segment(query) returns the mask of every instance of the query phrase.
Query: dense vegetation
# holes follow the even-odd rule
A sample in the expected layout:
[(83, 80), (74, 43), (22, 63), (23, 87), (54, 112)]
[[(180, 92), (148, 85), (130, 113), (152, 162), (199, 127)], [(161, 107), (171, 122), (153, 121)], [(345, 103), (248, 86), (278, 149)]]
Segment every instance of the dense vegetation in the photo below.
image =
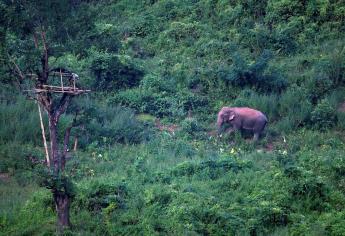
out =
[[(44, 153), (36, 104), (28, 99), (18, 90), (31, 88), (31, 82), (16, 80), (12, 60), (21, 68), (35, 71), (39, 59), (31, 33), (37, 19), (44, 22), (53, 55), (50, 59), (51, 66), (67, 68), (80, 76), (79, 86), (92, 89), (93, 93), (76, 98), (58, 125), (62, 132), (69, 125), (78, 110), (78, 126), (72, 130), (72, 138), (78, 138), (78, 150), (71, 153), (66, 170), (73, 197), (71, 212), (72, 227), (63, 233), (67, 235), (345, 235), (345, 3), (339, 0), (300, 1), (296, 0), (218, 0), (194, 0), (42, 1), (13, 1), (1, 0), (0, 5), (0, 84), (0, 235), (50, 235), (56, 233), (56, 215), (50, 191), (46, 189), (48, 181), (43, 168)], [(220, 138), (215, 136), (217, 111), (224, 106), (249, 106), (263, 111), (270, 120), (264, 138), (255, 144), (248, 137), (236, 133)]]

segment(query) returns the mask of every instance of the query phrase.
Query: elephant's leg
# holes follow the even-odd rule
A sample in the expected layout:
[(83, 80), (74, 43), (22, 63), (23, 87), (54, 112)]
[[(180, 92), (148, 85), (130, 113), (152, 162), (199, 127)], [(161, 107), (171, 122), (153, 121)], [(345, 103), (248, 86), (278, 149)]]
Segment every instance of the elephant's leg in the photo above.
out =
[(230, 134), (236, 130), (232, 127), (230, 127), (226, 129), (225, 132), (225, 133), (229, 133)]
[(255, 131), (253, 139), (254, 142), (258, 141), (260, 134), (261, 133), (256, 133)]

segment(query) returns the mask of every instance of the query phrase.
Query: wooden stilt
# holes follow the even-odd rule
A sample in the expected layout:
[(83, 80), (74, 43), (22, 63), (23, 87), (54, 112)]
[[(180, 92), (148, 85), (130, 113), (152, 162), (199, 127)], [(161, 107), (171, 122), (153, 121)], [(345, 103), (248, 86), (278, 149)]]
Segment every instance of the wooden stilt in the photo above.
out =
[(64, 91), (63, 81), (63, 77), (61, 69), (60, 70), (60, 78), (62, 91)]
[(78, 139), (78, 137), (75, 137), (73, 150), (74, 152), (77, 151)]
[(39, 103), (37, 103), (38, 105), (39, 115), (41, 128), (43, 141), (46, 155), (46, 158), (47, 166), (50, 167), (50, 161), (48, 149), (47, 143), (46, 141), (45, 130), (43, 122), (41, 108)]

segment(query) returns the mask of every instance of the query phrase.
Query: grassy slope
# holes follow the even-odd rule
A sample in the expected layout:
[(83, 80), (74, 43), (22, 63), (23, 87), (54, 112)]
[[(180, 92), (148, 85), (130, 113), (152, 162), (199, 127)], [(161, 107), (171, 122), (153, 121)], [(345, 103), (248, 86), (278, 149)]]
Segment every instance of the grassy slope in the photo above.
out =
[[(203, 131), (187, 133), (185, 129), (173, 137), (163, 132), (147, 143), (136, 145), (114, 145), (107, 149), (91, 146), (83, 152), (77, 154), (69, 164), (70, 175), (74, 178), (78, 191), (72, 206), (73, 233), (81, 235), (158, 234), (169, 234), (173, 235), (190, 234), (247, 235), (256, 233), (266, 235), (343, 235), (345, 231), (343, 223), (345, 219), (344, 172), (344, 133), (336, 129), (323, 132), (303, 128), (287, 132), (284, 137), (272, 134), (271, 140), (264, 139), (257, 148), (236, 137), (236, 144), (229, 145), (226, 141), (219, 141), (205, 137)], [(249, 53), (238, 26), (226, 21), (228, 16), (236, 13), (234, 8), (228, 7), (223, 0), (213, 9), (210, 1), (201, 1), (197, 4), (184, 1), (158, 1), (153, 5), (142, 5), (142, 1), (120, 1), (102, 10), (98, 20), (100, 24), (110, 23), (118, 28), (123, 46), (120, 56), (132, 60), (143, 68), (147, 74), (168, 74), (177, 79), (182, 88), (197, 69), (201, 68), (201, 79), (212, 88), (206, 92), (211, 99), (212, 110), (216, 111), (223, 103), (228, 104), (238, 91), (232, 89), (227, 97), (222, 97), (224, 90), (217, 87), (218, 81), (211, 72), (211, 79), (204, 68), (216, 69), (219, 64), (227, 64), (231, 59), (226, 52), (230, 40), (241, 45), (241, 51), (253, 60), (259, 52)], [(2, 196), (0, 200), (0, 228), (4, 235), (37, 235), (54, 232), (53, 213), (49, 192), (31, 185), (23, 188), (13, 182), (0, 186)], [(302, 83), (313, 75), (314, 67), (298, 67), (306, 58), (312, 63), (319, 60), (328, 51), (317, 44), (306, 52), (302, 49), (288, 56), (277, 53), (273, 63), (284, 72), (290, 82)], [(273, 141), (274, 151), (262, 151), (267, 144)], [(0, 157), (9, 160), (7, 152)], [(214, 114), (205, 117), (212, 121)], [(26, 177), (13, 175), (19, 180)], [(330, 38), (338, 39), (333, 33)], [(212, 14), (216, 8), (217, 16)]]

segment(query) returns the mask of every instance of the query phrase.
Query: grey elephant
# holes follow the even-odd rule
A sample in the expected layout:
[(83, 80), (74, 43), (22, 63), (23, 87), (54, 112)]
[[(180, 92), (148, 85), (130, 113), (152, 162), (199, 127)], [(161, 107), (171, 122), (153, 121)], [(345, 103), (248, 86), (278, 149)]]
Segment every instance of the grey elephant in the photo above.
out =
[(219, 111), (217, 120), (218, 134), (220, 134), (223, 124), (230, 124), (230, 128), (227, 128), (225, 132), (241, 131), (246, 130), (252, 131), (254, 134), (253, 140), (256, 141), (259, 139), (260, 135), (263, 131), (268, 121), (267, 117), (260, 111), (246, 107), (224, 107)]

